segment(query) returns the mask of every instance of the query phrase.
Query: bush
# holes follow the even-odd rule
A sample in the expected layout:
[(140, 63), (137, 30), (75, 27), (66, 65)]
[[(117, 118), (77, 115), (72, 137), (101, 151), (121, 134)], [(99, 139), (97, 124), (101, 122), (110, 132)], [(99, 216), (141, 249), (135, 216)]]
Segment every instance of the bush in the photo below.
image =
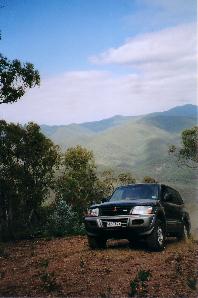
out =
[(192, 277), (189, 277), (187, 280), (187, 284), (192, 290), (196, 290), (197, 288), (197, 279)]
[(157, 183), (157, 181), (153, 178), (149, 176), (145, 176), (143, 179), (143, 183)]
[(149, 280), (151, 276), (151, 274), (150, 270), (147, 271), (143, 270), (139, 270), (135, 278), (131, 281), (130, 285), (130, 289), (129, 296), (132, 297), (136, 296), (137, 297), (144, 297), (147, 293), (147, 289), (148, 285), (147, 283)]
[(47, 235), (58, 237), (68, 235), (75, 235), (84, 234), (84, 225), (78, 221), (78, 217), (77, 213), (73, 211), (71, 206), (70, 206), (63, 200), (59, 200), (54, 207), (54, 208), (48, 219), (46, 230), (47, 230)]
[(50, 292), (54, 291), (59, 290), (60, 287), (59, 284), (57, 284), (54, 272), (45, 272), (40, 275), (40, 280), (41, 280), (43, 284), (43, 288), (47, 291)]

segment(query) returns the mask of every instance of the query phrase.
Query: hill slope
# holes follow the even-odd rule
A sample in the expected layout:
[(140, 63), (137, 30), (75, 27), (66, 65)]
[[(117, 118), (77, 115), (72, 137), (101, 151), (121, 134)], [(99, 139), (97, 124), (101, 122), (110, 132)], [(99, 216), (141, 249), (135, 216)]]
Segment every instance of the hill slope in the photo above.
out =
[(110, 167), (132, 171), (140, 173), (148, 171), (153, 175), (156, 174), (158, 175), (161, 167), (161, 173), (164, 164), (167, 164), (168, 156), (168, 146), (171, 144), (178, 144), (180, 140), (180, 133), (185, 129), (196, 125), (198, 107), (191, 105), (184, 105), (168, 110), (168, 111), (135, 117), (131, 116), (117, 116), (99, 121), (79, 124), (73, 124), (65, 126), (58, 126), (54, 127), (42, 126), (42, 131), (64, 150), (69, 147), (79, 144), (93, 150), (98, 165), (102, 167)]

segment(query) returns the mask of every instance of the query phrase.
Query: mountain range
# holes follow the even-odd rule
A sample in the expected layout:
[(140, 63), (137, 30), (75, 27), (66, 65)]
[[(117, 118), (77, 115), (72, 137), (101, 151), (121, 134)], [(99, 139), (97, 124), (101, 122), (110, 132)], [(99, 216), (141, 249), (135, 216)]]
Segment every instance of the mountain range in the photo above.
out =
[(52, 140), (56, 144), (60, 145), (62, 151), (72, 146), (81, 145), (89, 149), (93, 150), (96, 161), (100, 168), (112, 168), (118, 170), (125, 170), (142, 174), (146, 172), (151, 175), (163, 177), (163, 173), (167, 172), (167, 166), (169, 158), (168, 153), (168, 149), (169, 145), (174, 144), (178, 145), (180, 142), (180, 137), (181, 133), (184, 129), (189, 128), (197, 124), (198, 107), (190, 104), (182, 106), (178, 106), (169, 110), (140, 116), (125, 116), (117, 115), (113, 117), (99, 121), (88, 122), (79, 124), (61, 125), (55, 126), (41, 125), (42, 132)]

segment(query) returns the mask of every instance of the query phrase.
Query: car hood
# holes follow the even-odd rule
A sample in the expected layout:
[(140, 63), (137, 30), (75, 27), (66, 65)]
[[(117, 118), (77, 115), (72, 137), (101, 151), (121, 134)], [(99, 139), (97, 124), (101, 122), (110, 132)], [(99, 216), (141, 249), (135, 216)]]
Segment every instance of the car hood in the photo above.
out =
[(101, 208), (117, 206), (118, 207), (130, 206), (132, 207), (141, 205), (142, 206), (154, 206), (158, 205), (158, 201), (157, 200), (145, 199), (141, 199), (143, 200), (138, 200), (118, 201), (107, 202), (99, 204), (95, 204), (91, 206), (91, 208), (95, 208), (99, 207)]

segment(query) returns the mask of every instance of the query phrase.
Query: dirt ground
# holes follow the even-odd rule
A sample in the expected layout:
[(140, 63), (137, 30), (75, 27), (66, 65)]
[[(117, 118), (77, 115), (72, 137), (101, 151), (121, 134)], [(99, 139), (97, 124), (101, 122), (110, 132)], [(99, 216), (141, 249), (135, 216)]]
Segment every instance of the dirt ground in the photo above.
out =
[[(71, 237), (62, 239), (48, 240), (23, 241), (12, 243), (7, 243), (1, 251), (0, 264), (0, 296), (11, 296), (52, 297), (56, 296), (65, 297), (129, 297), (132, 293), (130, 283), (135, 290), (134, 297), (198, 297), (196, 286), (198, 258), (198, 247), (197, 243), (179, 243), (173, 239), (168, 241), (165, 251), (161, 252), (149, 252), (144, 245), (130, 248), (127, 241), (109, 241), (107, 249), (92, 251), (88, 248), (86, 237)], [(140, 282), (136, 277), (140, 269), (150, 273), (148, 281)]]

